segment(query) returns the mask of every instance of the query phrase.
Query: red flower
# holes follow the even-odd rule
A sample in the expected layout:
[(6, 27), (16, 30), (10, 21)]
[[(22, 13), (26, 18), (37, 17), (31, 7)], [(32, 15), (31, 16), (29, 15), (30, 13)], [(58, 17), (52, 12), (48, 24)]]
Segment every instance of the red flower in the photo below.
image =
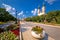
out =
[(15, 34), (17, 37), (19, 34), (19, 27), (18, 29), (12, 30), (10, 31), (14, 33), (12, 34)]

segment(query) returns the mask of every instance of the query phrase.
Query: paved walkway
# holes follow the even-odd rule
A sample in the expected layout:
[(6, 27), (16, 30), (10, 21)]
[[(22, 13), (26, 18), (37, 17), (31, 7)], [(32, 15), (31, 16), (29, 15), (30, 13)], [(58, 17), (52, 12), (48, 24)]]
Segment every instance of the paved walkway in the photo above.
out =
[[(28, 28), (30, 29), (24, 32), (22, 32), (23, 36), (23, 40), (39, 40), (41, 39), (37, 39), (33, 37), (32, 38), (31, 32), (31, 28)], [(46, 36), (43, 40), (55, 40), (52, 38), (47, 35)]]
[[(48, 34), (44, 40), (60, 40), (60, 27), (59, 29), (56, 25), (56, 27), (54, 26), (42, 24), (38, 23), (30, 22), (23, 22), (21, 25), (22, 28), (20, 28), (24, 31), (23, 32), (22, 31), (24, 40), (26, 40), (28, 38), (30, 40), (32, 39), (33, 40), (35, 39), (31, 36), (31, 27), (37, 26), (37, 25), (42, 27), (43, 29), (44, 27), (45, 32)], [(28, 27), (29, 27), (29, 28), (28, 29)], [(24, 29), (25, 30), (23, 30), (23, 29)], [(31, 38), (30, 39), (30, 37), (31, 37)], [(36, 40), (37, 40), (37, 39), (36, 38)]]

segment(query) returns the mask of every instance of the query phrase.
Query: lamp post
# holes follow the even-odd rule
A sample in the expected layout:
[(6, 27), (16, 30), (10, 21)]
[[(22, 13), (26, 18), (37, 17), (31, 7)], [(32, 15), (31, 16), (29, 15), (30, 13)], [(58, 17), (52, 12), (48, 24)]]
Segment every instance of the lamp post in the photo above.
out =
[(17, 10), (16, 12), (16, 25), (17, 23)]

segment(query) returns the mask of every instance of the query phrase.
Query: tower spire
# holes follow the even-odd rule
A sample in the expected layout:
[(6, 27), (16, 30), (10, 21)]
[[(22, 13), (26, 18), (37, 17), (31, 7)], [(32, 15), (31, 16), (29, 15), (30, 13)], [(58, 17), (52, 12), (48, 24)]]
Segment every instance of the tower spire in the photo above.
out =
[(40, 6), (38, 6), (38, 9), (40, 9)]
[(45, 6), (45, 3), (43, 1), (43, 6)]
[(38, 17), (40, 14), (40, 6), (38, 6)]
[(43, 2), (42, 13), (43, 14), (45, 14), (45, 3)]

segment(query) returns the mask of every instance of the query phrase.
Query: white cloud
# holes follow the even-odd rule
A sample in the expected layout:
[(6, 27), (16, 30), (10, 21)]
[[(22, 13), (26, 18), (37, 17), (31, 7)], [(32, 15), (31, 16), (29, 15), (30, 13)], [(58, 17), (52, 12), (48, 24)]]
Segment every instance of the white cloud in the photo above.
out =
[[(16, 13), (16, 9), (9, 5), (3, 3), (2, 5), (6, 10), (7, 11), (11, 14), (15, 14)], [(18, 17), (25, 17), (23, 18), (27, 17), (23, 14), (24, 12), (24, 11), (22, 11), (18, 13)], [(27, 11), (25, 12), (27, 13), (29, 12)]]
[(26, 18), (26, 16), (24, 15), (21, 17)]
[(21, 14), (22, 16), (24, 12), (22, 11), (19, 13), (18, 12), (19, 17)]
[(15, 14), (15, 8), (14, 8), (9, 5), (3, 3), (2, 6), (3, 4), (3, 6), (6, 10), (7, 11), (12, 14)]
[(36, 7), (35, 9), (30, 12), (34, 14), (32, 15), (36, 15), (37, 11)]
[(50, 4), (52, 4), (57, 0), (44, 0)]
[(15, 8), (11, 8), (14, 10), (15, 10)]
[(10, 12), (10, 14), (15, 14), (15, 12)]
[(34, 13), (33, 9), (31, 12), (32, 13)]

